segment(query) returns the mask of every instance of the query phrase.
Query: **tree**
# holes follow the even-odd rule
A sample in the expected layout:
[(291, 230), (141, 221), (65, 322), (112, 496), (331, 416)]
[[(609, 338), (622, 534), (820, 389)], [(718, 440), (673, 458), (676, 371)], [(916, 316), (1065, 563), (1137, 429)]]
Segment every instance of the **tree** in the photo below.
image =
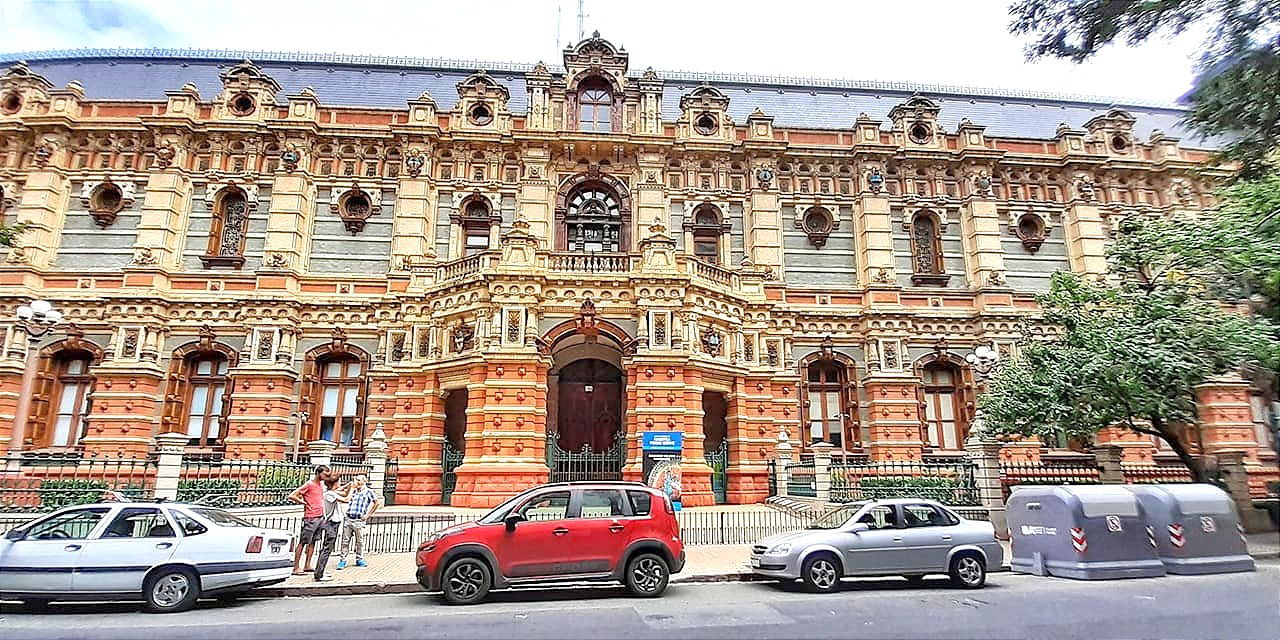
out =
[(1087, 437), (1107, 427), (1118, 427), (1163, 439), (1200, 482), (1208, 479), (1191, 455), (1196, 422), (1196, 387), (1217, 376), (1239, 372), (1272, 375), (1280, 368), (1280, 337), (1275, 326), (1265, 319), (1224, 307), (1213, 295), (1222, 275), (1210, 260), (1201, 264), (1183, 257), (1211, 249), (1201, 245), (1198, 230), (1211, 228), (1224, 237), (1230, 232), (1217, 228), (1217, 219), (1128, 221), (1123, 227), (1109, 255), (1113, 278), (1093, 283), (1076, 274), (1061, 272), (1053, 276), (1050, 291), (1039, 299), (1051, 337), (1022, 340), (1019, 357), (1003, 366), (993, 375), (988, 392), (980, 400), (987, 430), (998, 435)]
[(1194, 26), (1209, 26), (1209, 33), (1199, 65), (1201, 71), (1191, 92), (1184, 97), (1191, 107), (1185, 122), (1203, 136), (1223, 139), (1223, 156), (1242, 163), (1242, 178), (1255, 178), (1274, 166), (1274, 152), (1280, 145), (1280, 20), (1280, 0), (1020, 0), (1010, 8), (1012, 19), (1010, 30), (1015, 34), (1033, 34), (1037, 39), (1027, 47), (1027, 58), (1056, 57), (1082, 62), (1118, 39), (1135, 46), (1158, 34), (1179, 34)]
[(12, 247), (14, 242), (17, 238), (29, 225), (25, 222), (18, 223), (11, 225), (0, 222), (0, 247)]

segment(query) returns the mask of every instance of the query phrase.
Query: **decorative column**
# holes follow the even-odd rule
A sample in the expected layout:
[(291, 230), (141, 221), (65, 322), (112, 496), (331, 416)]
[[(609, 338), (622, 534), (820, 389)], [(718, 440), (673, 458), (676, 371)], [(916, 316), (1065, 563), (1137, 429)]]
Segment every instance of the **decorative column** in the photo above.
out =
[(856, 202), (853, 221), (858, 258), (858, 281), (865, 286), (871, 285), (878, 290), (885, 288), (884, 292), (872, 292), (869, 302), (898, 303), (896, 288), (888, 285), (896, 284), (892, 224), (889, 199), (887, 194), (882, 193), (884, 179), (878, 168), (873, 168), (866, 179), (870, 190), (860, 194)]
[(163, 168), (156, 166), (149, 173), (141, 208), (133, 259), (129, 266), (130, 273), (126, 276), (126, 286), (161, 286), (165, 283), (155, 282), (153, 272), (181, 268), (185, 238), (182, 231), (186, 228), (186, 218), (192, 207), (193, 187), (189, 174), (178, 166), (170, 165)]
[(428, 172), (421, 172), (423, 160), (421, 156), (411, 156), (406, 161), (406, 166), (412, 161), (418, 163), (416, 170), (401, 174), (397, 185), (392, 234), (391, 259), (392, 270), (402, 270), (412, 263), (424, 258), (431, 262), (437, 257), (435, 247), (435, 204), (437, 192)]
[(466, 452), (463, 463), (456, 469), (457, 483), (451, 498), (452, 506), (490, 507), (527, 488), (548, 481), (545, 446), (547, 363), (528, 354), (487, 354), (489, 362), (473, 366), (468, 392)]
[(1100, 210), (1096, 203), (1095, 188), (1090, 178), (1081, 175), (1075, 186), (1077, 197), (1069, 203), (1063, 216), (1065, 237), (1070, 268), (1072, 272), (1089, 277), (1103, 276), (1107, 271), (1106, 255), (1108, 232)]
[(903, 348), (900, 338), (879, 338), (869, 340), (867, 349), (868, 373), (861, 381), (868, 400), (867, 422), (870, 460), (878, 461), (920, 460), (923, 454), (922, 419), (919, 397), (919, 381), (907, 372), (902, 358)]
[(280, 170), (273, 181), (264, 250), (263, 270), (285, 272), (295, 276), (283, 279), (276, 277), (259, 277), (258, 288), (263, 289), (280, 289), (297, 290), (296, 274), (305, 270), (315, 215), (317, 195), (314, 181), (308, 173), (301, 171), (288, 172)]
[(176, 501), (178, 497), (178, 491), (184, 452), (189, 439), (185, 433), (166, 433), (155, 436), (155, 450), (158, 455), (157, 460), (154, 498)]
[(781, 215), (781, 203), (774, 179), (775, 167), (766, 163), (758, 163), (754, 170), (755, 175), (748, 178), (756, 180), (756, 188), (751, 190), (751, 195), (747, 210), (744, 214), (744, 235), (745, 253), (758, 268), (770, 268), (781, 278), (783, 263)]
[(365, 461), (370, 467), (369, 478), (369, 485), (381, 495), (385, 483), (388, 455), (388, 446), (386, 440), (386, 436), (381, 423), (377, 423), (372, 434), (366, 441), (364, 445)]
[(780, 497), (787, 497), (789, 493), (789, 486), (790, 478), (789, 467), (793, 461), (793, 448), (785, 431), (778, 434), (778, 442), (775, 448), (775, 463), (774, 467), (776, 495)]
[(59, 245), (71, 194), (70, 180), (61, 166), (65, 161), (67, 153), (56, 140), (47, 140), (35, 146), (35, 168), (27, 174), (25, 182), (22, 187), (20, 199), (13, 213), (12, 221), (19, 224), (26, 224), (27, 228), (18, 238), (14, 247), (9, 248), (7, 262), (14, 264), (24, 264), (37, 268), (47, 268), (54, 263)]
[(988, 511), (989, 519), (993, 526), (997, 537), (1006, 540), (1009, 534), (1000, 468), (1000, 445), (997, 441), (984, 437), (976, 431), (966, 441), (964, 446), (970, 462), (973, 464), (974, 480), (980, 503)]
[(336, 448), (336, 443), (325, 440), (316, 440), (308, 442), (307, 450), (309, 455), (309, 462), (311, 466), (330, 466), (332, 462), (332, 458), (333, 452)]
[(1096, 464), (1099, 470), (1099, 480), (1104, 484), (1122, 484), (1126, 482), (1122, 465), (1124, 458), (1124, 449), (1116, 445), (1097, 445), (1092, 448)]
[(521, 160), (523, 167), (523, 174), (516, 197), (517, 213), (528, 221), (530, 234), (538, 240), (542, 247), (553, 247), (555, 238), (554, 215), (552, 204), (556, 195), (553, 191), (550, 179), (550, 152), (546, 147), (526, 147), (521, 152)]
[[(293, 444), (290, 435), (297, 420), (294, 406), (300, 374), (292, 366), (296, 334), (290, 326), (259, 326), (251, 328), (237, 364), (229, 372), (232, 386), (225, 438), (226, 457), (234, 459), (283, 459), (286, 451)], [(303, 435), (299, 433), (294, 436), (300, 441)]]
[(830, 503), (831, 482), (830, 471), (832, 445), (826, 442), (819, 442), (811, 446), (814, 453), (815, 493), (815, 497), (820, 504)]
[(726, 497), (730, 504), (749, 504), (761, 502), (768, 497), (768, 470), (767, 463), (774, 444), (774, 436), (778, 430), (773, 414), (781, 409), (774, 407), (767, 374), (758, 373), (735, 379), (735, 389), (729, 400), (727, 420), (729, 444)]
[(974, 194), (970, 196), (960, 215), (962, 242), (965, 254), (966, 274), (971, 287), (978, 290), (977, 304), (981, 310), (990, 307), (1012, 307), (1012, 297), (1006, 286), (1005, 278), (1006, 272), (1001, 236), (1000, 220), (992, 190), (990, 178), (983, 174), (974, 178)]
[(1237, 451), (1246, 452), (1246, 461), (1256, 464), (1258, 444), (1255, 436), (1250, 397), (1251, 389), (1249, 383), (1236, 377), (1222, 377), (1196, 387), (1201, 440), (1205, 453), (1216, 453), (1226, 451)]
[(153, 328), (125, 326), (118, 329), (109, 346), (104, 361), (93, 368), (95, 382), (90, 414), (86, 418), (85, 432), (81, 442), (87, 455), (141, 457), (148, 452), (158, 423), (164, 399), (161, 387), (167, 372), (154, 357), (142, 358), (142, 346), (150, 341), (148, 334), (156, 332)]

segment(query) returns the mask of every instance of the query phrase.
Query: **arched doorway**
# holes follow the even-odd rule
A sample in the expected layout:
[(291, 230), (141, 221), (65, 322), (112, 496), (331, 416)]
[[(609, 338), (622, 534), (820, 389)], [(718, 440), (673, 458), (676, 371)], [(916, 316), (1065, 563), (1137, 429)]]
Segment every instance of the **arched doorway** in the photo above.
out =
[(547, 461), (550, 481), (603, 480), (620, 480), (625, 459), (624, 413), (623, 402), (624, 379), (622, 371), (612, 363), (596, 358), (581, 358), (559, 368), (555, 383), (555, 421), (548, 433), (547, 446)]

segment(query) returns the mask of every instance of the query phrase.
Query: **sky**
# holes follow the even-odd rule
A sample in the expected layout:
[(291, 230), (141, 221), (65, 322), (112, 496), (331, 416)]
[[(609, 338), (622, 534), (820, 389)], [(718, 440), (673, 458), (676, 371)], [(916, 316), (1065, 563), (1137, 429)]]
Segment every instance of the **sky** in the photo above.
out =
[[(1125, 101), (1171, 103), (1190, 89), (1201, 39), (1191, 33), (1172, 39), (1157, 37), (1137, 48), (1113, 45), (1085, 64), (1054, 60), (1027, 62), (1022, 51), (1030, 39), (1008, 34), (1008, 0), (821, 1), (623, 1), (585, 0), (584, 33), (599, 30), (602, 36), (631, 53), (631, 70), (654, 69), (908, 82), (1110, 97)], [(506, 62), (561, 62), (561, 49), (577, 39), (577, 0), (482, 0), (466, 3), (423, 0), (115, 0), (0, 0), (0, 52), (80, 48), (208, 48), (406, 56)]]

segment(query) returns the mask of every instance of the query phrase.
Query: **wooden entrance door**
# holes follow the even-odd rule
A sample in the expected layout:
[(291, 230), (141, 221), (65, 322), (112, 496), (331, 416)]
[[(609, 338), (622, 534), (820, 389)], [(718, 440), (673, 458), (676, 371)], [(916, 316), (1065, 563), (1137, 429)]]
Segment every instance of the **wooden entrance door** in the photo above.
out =
[(622, 432), (623, 404), (622, 400), (623, 388), (622, 372), (610, 363), (595, 359), (583, 359), (572, 363), (560, 370), (557, 388), (557, 429), (559, 447), (566, 451), (580, 451), (585, 444), (592, 452), (603, 452), (615, 445), (615, 434)]

